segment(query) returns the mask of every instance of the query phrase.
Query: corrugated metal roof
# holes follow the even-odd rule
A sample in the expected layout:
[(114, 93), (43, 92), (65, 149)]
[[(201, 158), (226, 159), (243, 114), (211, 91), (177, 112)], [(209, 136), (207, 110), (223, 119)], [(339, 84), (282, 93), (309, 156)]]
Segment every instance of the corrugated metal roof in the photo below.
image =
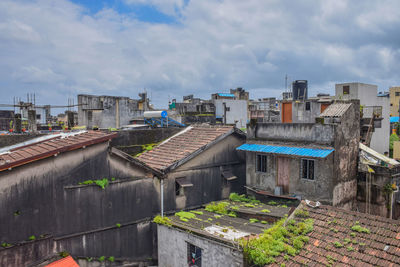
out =
[(395, 117), (390, 117), (390, 123), (400, 122), (399, 121), (399, 117), (397, 116), (393, 116)]
[(234, 94), (224, 93), (218, 93), (219, 96), (224, 97), (232, 97), (232, 98), (236, 96)]
[(320, 117), (341, 117), (348, 109), (352, 104), (350, 103), (333, 103), (324, 110), (320, 115)]
[(45, 266), (48, 267), (79, 267), (79, 266), (74, 260), (71, 256), (68, 256), (66, 257), (54, 262), (47, 265)]
[(265, 145), (259, 144), (244, 144), (237, 148), (237, 150), (269, 153), (286, 155), (299, 156), (318, 158), (324, 158), (334, 151), (334, 149), (326, 149), (306, 148), (302, 147), (284, 146)]

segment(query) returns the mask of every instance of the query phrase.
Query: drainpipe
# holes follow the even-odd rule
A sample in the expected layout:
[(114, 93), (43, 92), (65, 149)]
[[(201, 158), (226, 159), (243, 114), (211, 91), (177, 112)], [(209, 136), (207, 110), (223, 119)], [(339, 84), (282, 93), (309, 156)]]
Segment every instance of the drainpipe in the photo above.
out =
[(163, 217), (164, 213), (164, 206), (163, 202), (164, 198), (164, 179), (161, 178), (160, 181), (160, 201), (161, 213), (161, 217)]
[(116, 99), (116, 108), (115, 106), (116, 112), (116, 127), (118, 130), (120, 126), (120, 122), (119, 107), (119, 99)]

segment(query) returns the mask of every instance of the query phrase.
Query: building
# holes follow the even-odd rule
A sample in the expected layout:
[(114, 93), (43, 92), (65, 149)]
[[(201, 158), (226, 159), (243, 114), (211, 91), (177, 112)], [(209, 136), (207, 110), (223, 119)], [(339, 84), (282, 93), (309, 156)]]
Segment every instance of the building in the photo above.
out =
[(211, 101), (207, 100), (203, 100), (199, 98), (194, 98), (193, 95), (183, 96), (183, 102), (176, 102), (176, 99), (173, 99), (171, 104), (169, 106), (169, 116), (183, 124), (188, 125), (198, 123), (205, 123), (214, 124), (216, 123), (215, 114), (215, 106)]
[(78, 121), (80, 126), (87, 126), (88, 130), (94, 127), (103, 128), (119, 128), (123, 125), (128, 125), (133, 118), (143, 118), (144, 111), (152, 110), (151, 109), (146, 93), (144, 93), (139, 95), (140, 99), (135, 100), (128, 97), (108, 96), (82, 95), (78, 95)]
[(315, 200), (332, 205), (352, 209), (355, 203), (357, 188), (357, 165), (359, 137), (359, 126), (357, 122), (359, 117), (359, 101), (338, 101), (327, 107), (317, 119), (317, 123), (262, 123), (250, 124), (247, 129), (247, 143), (237, 148), (237, 150), (246, 152), (246, 187), (261, 191), (265, 191), (276, 195), (280, 194)]
[(353, 82), (355, 83), (350, 83), (336, 84), (335, 87), (336, 99), (359, 99), (362, 110), (362, 118), (365, 118), (367, 121), (373, 119), (375, 120), (373, 130), (370, 146), (372, 149), (382, 154), (389, 151), (390, 123), (390, 113), (389, 94), (383, 93), (378, 94), (378, 88), (376, 85)]
[(14, 125), (14, 111), (8, 110), (0, 110), (0, 131), (9, 131), (9, 129), (13, 129)]
[(397, 161), (379, 153), (360, 143), (360, 149), (358, 169), (359, 169), (357, 195), (357, 210), (360, 212), (396, 219), (400, 219), (400, 195), (398, 191), (398, 187), (400, 184), (400, 163)]
[(173, 209), (180, 209), (200, 205), (212, 201), (227, 198), (231, 192), (242, 192), (245, 181), (245, 164), (243, 156), (236, 152), (235, 148), (245, 142), (245, 137), (244, 133), (231, 126), (196, 126), (192, 127), (188, 127), (150, 150), (133, 159), (163, 176), (157, 175), (163, 182), (163, 186), (166, 190), (173, 189), (174, 194), (165, 194), (164, 202), (172, 205)]
[(399, 117), (400, 111), (399, 107), (400, 99), (400, 87), (392, 87), (389, 89), (390, 99), (390, 117)]
[(257, 101), (251, 100), (249, 102), (249, 109), (250, 119), (256, 120), (258, 122), (280, 122), (280, 113), (276, 99), (277, 98), (264, 98), (262, 99), (258, 99)]
[[(240, 246), (239, 239), (246, 238), (253, 238), (272, 226), (276, 221), (282, 218), (292, 210), (287, 204), (283, 207), (261, 203), (255, 200), (246, 199), (246, 202), (227, 200), (210, 204), (204, 209), (198, 209), (186, 212), (179, 212), (162, 220), (166, 225), (161, 223), (157, 225), (158, 251), (158, 266), (162, 267), (171, 266), (245, 266), (242, 248)], [(212, 207), (219, 207), (219, 211), (214, 211)]]

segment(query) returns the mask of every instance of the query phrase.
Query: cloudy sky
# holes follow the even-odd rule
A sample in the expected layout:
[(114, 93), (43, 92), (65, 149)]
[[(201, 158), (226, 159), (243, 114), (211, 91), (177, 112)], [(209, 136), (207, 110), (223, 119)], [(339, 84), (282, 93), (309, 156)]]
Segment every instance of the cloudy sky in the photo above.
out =
[(242, 87), (249, 91), (252, 98), (279, 96), (284, 89), (286, 73), (290, 80), (308, 79), (311, 96), (321, 92), (334, 94), (334, 83), (354, 81), (377, 84), (382, 91), (393, 85), (400, 85), (400, 1), (396, 0), (348, 0), (169, 0), (20, 0), (0, 0), (0, 103), (12, 103), (14, 96), (26, 98), (26, 93), (36, 93), (37, 102), (41, 104), (67, 104), (67, 99), (80, 93), (118, 95), (136, 98), (140, 91), (147, 90), (155, 107), (166, 108), (169, 99), (176, 98), (181, 100), (183, 95), (191, 94), (208, 99), (213, 92), (227, 92), (231, 88)]

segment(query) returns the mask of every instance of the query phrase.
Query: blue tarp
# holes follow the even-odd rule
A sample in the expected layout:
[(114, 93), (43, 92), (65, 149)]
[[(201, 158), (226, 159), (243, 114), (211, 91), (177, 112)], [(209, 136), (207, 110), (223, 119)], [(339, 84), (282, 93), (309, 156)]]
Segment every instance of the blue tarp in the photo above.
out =
[(252, 144), (244, 144), (237, 148), (237, 150), (269, 153), (287, 155), (302, 156), (307, 157), (320, 158), (324, 158), (334, 151), (334, 149), (324, 149), (308, 148), (300, 147), (278, 146), (270, 145)]
[(224, 97), (229, 97), (233, 98), (236, 96), (234, 94), (224, 93), (218, 93), (219, 96)]
[(399, 121), (399, 117), (398, 116), (396, 117), (390, 117), (390, 123), (400, 122)]

